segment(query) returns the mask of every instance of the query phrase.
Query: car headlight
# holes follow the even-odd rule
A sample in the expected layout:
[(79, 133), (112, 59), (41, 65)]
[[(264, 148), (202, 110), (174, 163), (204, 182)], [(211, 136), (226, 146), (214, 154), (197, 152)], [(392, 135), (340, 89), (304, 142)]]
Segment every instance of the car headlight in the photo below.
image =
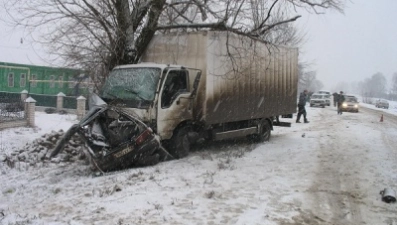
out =
[(343, 107), (347, 107), (347, 103), (343, 103), (342, 105)]
[(353, 106), (356, 108), (358, 108), (358, 105), (356, 104)]

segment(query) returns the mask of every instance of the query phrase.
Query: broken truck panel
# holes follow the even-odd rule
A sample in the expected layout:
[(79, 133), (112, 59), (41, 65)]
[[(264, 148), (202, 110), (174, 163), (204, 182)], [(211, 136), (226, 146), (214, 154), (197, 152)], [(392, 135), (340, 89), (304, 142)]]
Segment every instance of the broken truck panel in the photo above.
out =
[(68, 130), (52, 152), (51, 157), (55, 157), (62, 150), (64, 146), (75, 133), (78, 133), (85, 143), (93, 165), (101, 171), (109, 171), (127, 168), (135, 166), (153, 165), (162, 160), (169, 158), (169, 154), (160, 146), (160, 142), (155, 136), (152, 130), (142, 122), (128, 114), (124, 109), (107, 105), (94, 106), (79, 123), (74, 125)]
[(194, 121), (200, 121), (206, 126), (217, 125), (217, 124), (264, 118), (296, 113), (297, 86), (298, 76), (297, 70), (298, 58), (298, 49), (279, 46), (269, 46), (263, 43), (239, 35), (215, 31), (201, 31), (199, 32), (162, 34), (154, 36), (143, 57), (142, 61), (161, 63), (176, 63), (183, 66), (196, 68), (201, 70), (202, 74), (193, 109)]

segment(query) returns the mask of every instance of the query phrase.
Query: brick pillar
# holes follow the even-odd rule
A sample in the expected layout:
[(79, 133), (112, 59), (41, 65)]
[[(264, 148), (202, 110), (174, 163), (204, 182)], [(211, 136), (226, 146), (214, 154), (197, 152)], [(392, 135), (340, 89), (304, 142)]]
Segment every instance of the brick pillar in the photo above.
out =
[(27, 125), (31, 127), (34, 127), (35, 125), (35, 109), (36, 101), (32, 98), (30, 97), (25, 100), (25, 116), (27, 121)]
[(57, 94), (57, 97), (56, 108), (58, 112), (60, 110), (63, 109), (63, 102), (65, 96), (67, 96), (63, 93), (61, 92)]
[(81, 120), (85, 114), (86, 108), (86, 98), (82, 96), (79, 96), (77, 99), (77, 107), (76, 112), (78, 121), (79, 120)]
[(28, 95), (28, 91), (27, 90), (23, 90), (21, 93), (21, 99), (23, 102), (27, 99)]

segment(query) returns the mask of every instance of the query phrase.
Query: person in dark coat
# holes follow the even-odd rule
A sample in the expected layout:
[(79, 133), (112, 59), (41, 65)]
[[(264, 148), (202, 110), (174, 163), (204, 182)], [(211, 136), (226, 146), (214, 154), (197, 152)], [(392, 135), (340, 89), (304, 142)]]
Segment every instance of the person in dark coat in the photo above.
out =
[(307, 115), (305, 107), (307, 100), (308, 96), (308, 92), (309, 91), (305, 90), (300, 94), (298, 104), (298, 112), (297, 116), (296, 123), (300, 123), (300, 119), (303, 114), (304, 119), (304, 123), (309, 123), (309, 121), (307, 119)]
[(338, 98), (339, 94), (336, 92), (335, 92), (332, 94), (333, 96), (334, 107), (336, 107), (338, 102)]
[(345, 98), (343, 94), (343, 91), (340, 91), (340, 94), (338, 96), (338, 104), (337, 113), (338, 115), (342, 115), (342, 110), (341, 110), (343, 102), (345, 101)]

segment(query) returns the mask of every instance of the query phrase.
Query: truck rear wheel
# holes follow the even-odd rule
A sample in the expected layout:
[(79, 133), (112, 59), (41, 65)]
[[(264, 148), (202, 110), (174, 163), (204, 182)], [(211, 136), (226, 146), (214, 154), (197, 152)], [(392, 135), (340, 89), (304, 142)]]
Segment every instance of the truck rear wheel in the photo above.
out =
[(259, 133), (251, 136), (250, 139), (254, 141), (255, 142), (263, 142), (268, 141), (270, 140), (271, 132), (271, 127), (268, 120), (262, 120), (260, 123), (261, 126), (260, 127)]
[(188, 136), (188, 132), (190, 131), (190, 127), (185, 127), (178, 129), (172, 138), (171, 141), (168, 151), (173, 157), (179, 159), (185, 157), (189, 154), (190, 148), (190, 144), (191, 146)]

